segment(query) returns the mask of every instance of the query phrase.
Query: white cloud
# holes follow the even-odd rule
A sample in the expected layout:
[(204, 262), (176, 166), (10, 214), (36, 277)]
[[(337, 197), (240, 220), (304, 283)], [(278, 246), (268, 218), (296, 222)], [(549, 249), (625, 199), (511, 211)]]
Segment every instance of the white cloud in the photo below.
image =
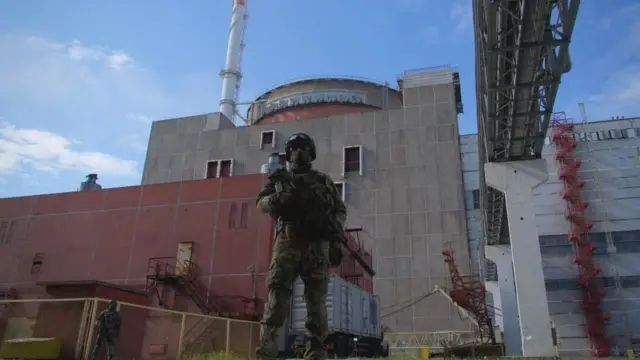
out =
[[(218, 92), (215, 72), (197, 74), (197, 81), (191, 80), (194, 74), (178, 77), (158, 76), (138, 62), (129, 53), (100, 46), (84, 44), (76, 40), (69, 42), (57, 42), (33, 36), (0, 35), (0, 99), (28, 102), (32, 105), (45, 106), (50, 110), (61, 110), (74, 113), (79, 117), (84, 116), (108, 115), (112, 123), (116, 117), (123, 122), (127, 121), (127, 114), (152, 114), (160, 119), (213, 110), (211, 100)], [(185, 78), (189, 80), (186, 85)]]
[(609, 118), (613, 116), (620, 116), (631, 117), (640, 115), (640, 84), (640, 65), (632, 65), (614, 72), (604, 84), (602, 90), (597, 94), (591, 96), (587, 102), (589, 118), (592, 120), (601, 120)]
[(598, 67), (606, 69), (610, 75), (603, 83), (599, 91), (589, 96), (586, 103), (589, 120), (603, 120), (618, 116), (632, 117), (640, 116), (640, 67), (637, 60), (640, 56), (640, 4), (633, 4), (622, 8), (614, 10), (611, 15), (604, 17), (605, 24), (614, 25), (618, 38), (597, 62)]
[(22, 172), (27, 166), (40, 171), (55, 172), (59, 170), (75, 170), (87, 173), (93, 172), (118, 176), (138, 176), (137, 169), (137, 162), (130, 160), (123, 160), (111, 155), (99, 152), (74, 150), (72, 141), (60, 135), (43, 130), (20, 128), (3, 122), (0, 126), (0, 174), (17, 171)]
[[(133, 177), (142, 158), (147, 144), (149, 127), (153, 119), (163, 119), (207, 112), (216, 110), (215, 98), (219, 91), (217, 74), (209, 69), (203, 72), (197, 70), (177, 75), (169, 73), (157, 74), (128, 52), (107, 47), (82, 43), (76, 40), (56, 41), (40, 37), (0, 34), (0, 120), (8, 122), (1, 126), (0, 177), (30, 173), (36, 175), (42, 171), (55, 172), (64, 176), (66, 171), (96, 172), (108, 176), (114, 184), (125, 185), (137, 182)], [(126, 158), (136, 160), (123, 160), (113, 155), (130, 153)], [(64, 189), (49, 186), (47, 191), (58, 191)]]
[(153, 120), (151, 117), (145, 115), (139, 114), (127, 114), (127, 118), (145, 124), (149, 125), (150, 124), (154, 121)]
[(146, 136), (142, 134), (133, 133), (122, 136), (118, 139), (118, 143), (123, 146), (131, 150), (137, 154), (145, 154), (147, 149), (148, 137), (144, 137)]
[(454, 30), (455, 33), (460, 34), (464, 33), (473, 27), (472, 3), (471, 0), (457, 0), (452, 2), (450, 12), (450, 19), (455, 23)]

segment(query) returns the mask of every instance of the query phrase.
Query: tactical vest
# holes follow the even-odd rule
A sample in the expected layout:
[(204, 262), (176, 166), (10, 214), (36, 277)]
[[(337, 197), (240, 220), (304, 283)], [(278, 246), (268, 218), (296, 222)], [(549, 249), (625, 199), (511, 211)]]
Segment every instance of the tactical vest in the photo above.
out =
[(319, 173), (315, 171), (303, 174), (293, 174), (293, 183), (298, 194), (302, 194), (302, 200), (297, 204), (295, 209), (291, 209), (290, 215), (283, 217), (282, 220), (285, 226), (291, 226), (295, 236), (308, 241), (317, 241), (328, 240), (334, 235), (331, 230), (326, 221), (327, 217), (335, 216), (334, 212), (335, 204), (330, 192)]

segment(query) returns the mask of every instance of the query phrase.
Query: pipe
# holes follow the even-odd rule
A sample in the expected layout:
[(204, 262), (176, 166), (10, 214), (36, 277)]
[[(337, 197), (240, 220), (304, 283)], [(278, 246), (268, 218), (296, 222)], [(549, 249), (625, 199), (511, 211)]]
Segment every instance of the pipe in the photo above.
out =
[(246, 15), (247, 0), (234, 0), (226, 54), (225, 67), (220, 73), (222, 79), (222, 87), (220, 105), (219, 111), (232, 121), (236, 110), (236, 105), (238, 89), (241, 76), (241, 57), (244, 44), (244, 35)]

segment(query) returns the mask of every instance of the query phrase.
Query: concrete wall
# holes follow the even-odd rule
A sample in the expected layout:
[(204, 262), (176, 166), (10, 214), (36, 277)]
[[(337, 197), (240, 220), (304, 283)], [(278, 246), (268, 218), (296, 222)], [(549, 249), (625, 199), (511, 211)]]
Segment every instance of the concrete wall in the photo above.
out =
[[(575, 127), (576, 138), (582, 140), (591, 139), (589, 143), (581, 141), (577, 149), (577, 157), (583, 161), (580, 174), (586, 182), (582, 195), (590, 202), (587, 215), (594, 223), (591, 240), (598, 246), (596, 260), (602, 268), (603, 280), (607, 293), (604, 303), (605, 310), (610, 312), (611, 318), (608, 329), (616, 344), (615, 350), (625, 350), (630, 337), (640, 337), (640, 265), (637, 260), (640, 249), (640, 159), (640, 119), (591, 122), (584, 127), (580, 124)], [(572, 263), (574, 251), (567, 239), (569, 224), (564, 216), (566, 204), (560, 197), (562, 183), (557, 179), (558, 167), (555, 157), (556, 148), (550, 140), (554, 129), (550, 129), (543, 154), (548, 164), (549, 180), (534, 191), (537, 220), (550, 312), (558, 331), (561, 352), (584, 352), (589, 346), (583, 330), (584, 318), (580, 306), (581, 291), (577, 290), (577, 267)], [(467, 229), (480, 229), (480, 224), (476, 210), (469, 207), (472, 190), (477, 189), (477, 135), (461, 136), (461, 151), (467, 209)], [(469, 230), (471, 257), (475, 259), (475, 233)], [(614, 130), (614, 136), (628, 138), (600, 140), (611, 136), (609, 130)]]
[[(594, 223), (591, 239), (597, 247), (596, 261), (601, 266), (603, 279), (607, 294), (602, 307), (611, 314), (608, 330), (615, 343), (614, 351), (624, 351), (628, 345), (629, 337), (640, 336), (640, 264), (637, 260), (640, 249), (640, 195), (640, 159), (639, 155), (640, 137), (639, 119), (598, 122), (575, 126), (575, 138), (580, 140), (576, 154), (583, 162), (579, 174), (586, 183), (582, 195), (590, 203), (586, 214)], [(557, 176), (558, 165), (555, 159), (556, 146), (549, 139), (543, 155), (548, 160), (550, 180), (536, 190), (534, 199), (537, 210), (537, 217), (550, 309), (558, 330), (562, 348), (569, 351), (587, 348), (588, 344), (581, 327), (585, 320), (581, 314), (579, 302), (581, 293), (574, 284), (578, 269), (571, 262), (573, 258), (573, 250), (567, 239), (568, 223), (564, 217), (566, 203), (559, 198), (562, 185)]]
[(477, 135), (464, 135), (460, 137), (460, 155), (462, 167), (464, 187), (464, 200), (466, 212), (466, 216), (467, 232), (469, 244), (469, 250), (471, 262), (471, 270), (474, 275), (479, 275), (480, 269), (480, 262), (484, 257), (481, 252), (482, 251), (480, 240), (482, 237), (481, 216), (481, 212), (479, 204), (479, 167), (478, 144), (478, 139)]
[[(383, 315), (392, 313), (383, 320), (393, 331), (400, 332), (468, 329), (452, 305), (438, 297), (432, 297), (396, 312), (417, 298), (427, 293), (436, 285), (449, 286), (448, 274), (441, 253), (444, 247), (453, 247), (464, 274), (469, 272), (468, 252), (459, 150), (457, 119), (453, 84), (408, 89), (404, 94), (404, 108), (245, 127), (188, 132), (201, 126), (203, 120), (196, 118), (189, 120), (192, 126), (171, 126), (155, 122), (152, 128), (144, 182), (153, 183), (203, 178), (207, 160), (234, 159), (233, 175), (257, 173), (271, 151), (283, 152), (285, 139), (293, 133), (304, 131), (315, 137), (318, 153), (316, 168), (331, 175), (335, 181), (344, 181), (349, 215), (348, 226), (361, 225), (370, 236), (368, 240), (374, 251), (374, 263), (378, 273), (374, 289), (380, 296)], [(362, 146), (362, 173), (343, 173), (343, 146)], [(261, 131), (276, 131), (275, 147), (260, 147)]]

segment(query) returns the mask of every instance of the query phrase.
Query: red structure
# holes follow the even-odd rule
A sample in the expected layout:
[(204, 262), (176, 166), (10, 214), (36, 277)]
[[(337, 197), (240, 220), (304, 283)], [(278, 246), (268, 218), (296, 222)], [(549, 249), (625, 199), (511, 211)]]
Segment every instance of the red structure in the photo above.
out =
[[(89, 191), (0, 199), (0, 299), (19, 298), (96, 296), (179, 310), (257, 321), (261, 316), (267, 295), (265, 280), (269, 267), (274, 238), (274, 222), (255, 208), (255, 196), (266, 180), (264, 174), (251, 175)], [(346, 251), (342, 266), (331, 271), (369, 292), (373, 291), (372, 279)], [(180, 324), (156, 322), (153, 334), (146, 334), (145, 341), (158, 345), (178, 332)], [(193, 325), (185, 335), (185, 351), (208, 339), (211, 321)], [(372, 266), (370, 252), (365, 251), (354, 232), (348, 232), (349, 246)], [(87, 290), (87, 286), (99, 289), (123, 289), (137, 296), (134, 302), (112, 292)], [(53, 327), (38, 332), (50, 334), (57, 328)], [(127, 358), (137, 358), (127, 352)]]
[[(265, 278), (269, 266), (274, 237), (273, 219), (259, 213), (255, 206), (255, 195), (267, 180), (263, 174), (209, 179), (88, 191), (0, 199), (0, 281), (7, 290), (0, 290), (0, 296), (17, 293), (22, 299), (44, 294), (36, 282), (98, 280), (141, 290), (155, 291), (150, 280), (155, 276), (183, 276), (183, 280), (199, 280), (198, 289), (210, 301), (217, 299), (218, 309), (213, 302), (207, 305), (207, 312), (234, 314), (242, 318), (255, 318), (261, 310), (266, 295)], [(332, 270), (371, 292), (371, 280), (347, 254), (341, 267)], [(183, 310), (204, 311), (202, 304), (194, 300), (189, 308), (172, 299), (176, 296), (168, 291), (163, 299), (164, 306)], [(181, 261), (190, 264), (176, 275), (177, 253), (183, 244), (189, 244), (189, 256)], [(371, 262), (371, 254), (363, 249), (350, 233), (351, 247), (359, 251), (367, 261)]]
[(452, 288), (449, 294), (455, 303), (474, 314), (478, 323), (480, 339), (483, 344), (490, 344), (495, 345), (496, 341), (492, 321), (487, 309), (486, 302), (486, 290), (484, 284), (476, 278), (469, 276), (462, 276), (455, 262), (453, 251), (445, 248), (442, 252), (448, 267), (452, 284)]
[(556, 146), (556, 159), (560, 165), (559, 178), (564, 184), (561, 196), (567, 203), (566, 217), (571, 225), (569, 240), (575, 247), (574, 263), (578, 266), (579, 273), (578, 282), (582, 290), (582, 307), (586, 320), (585, 332), (588, 336), (591, 343), (593, 355), (599, 357), (609, 357), (611, 352), (611, 342), (606, 332), (606, 323), (608, 316), (602, 311), (601, 300), (604, 295), (604, 290), (597, 277), (601, 271), (594, 259), (594, 253), (596, 246), (589, 240), (589, 232), (594, 224), (584, 215), (588, 204), (582, 197), (581, 191), (585, 183), (577, 174), (582, 162), (576, 158), (575, 151), (578, 144), (573, 135), (573, 124), (568, 121), (564, 113), (554, 115), (553, 121), (554, 130), (552, 138)]

